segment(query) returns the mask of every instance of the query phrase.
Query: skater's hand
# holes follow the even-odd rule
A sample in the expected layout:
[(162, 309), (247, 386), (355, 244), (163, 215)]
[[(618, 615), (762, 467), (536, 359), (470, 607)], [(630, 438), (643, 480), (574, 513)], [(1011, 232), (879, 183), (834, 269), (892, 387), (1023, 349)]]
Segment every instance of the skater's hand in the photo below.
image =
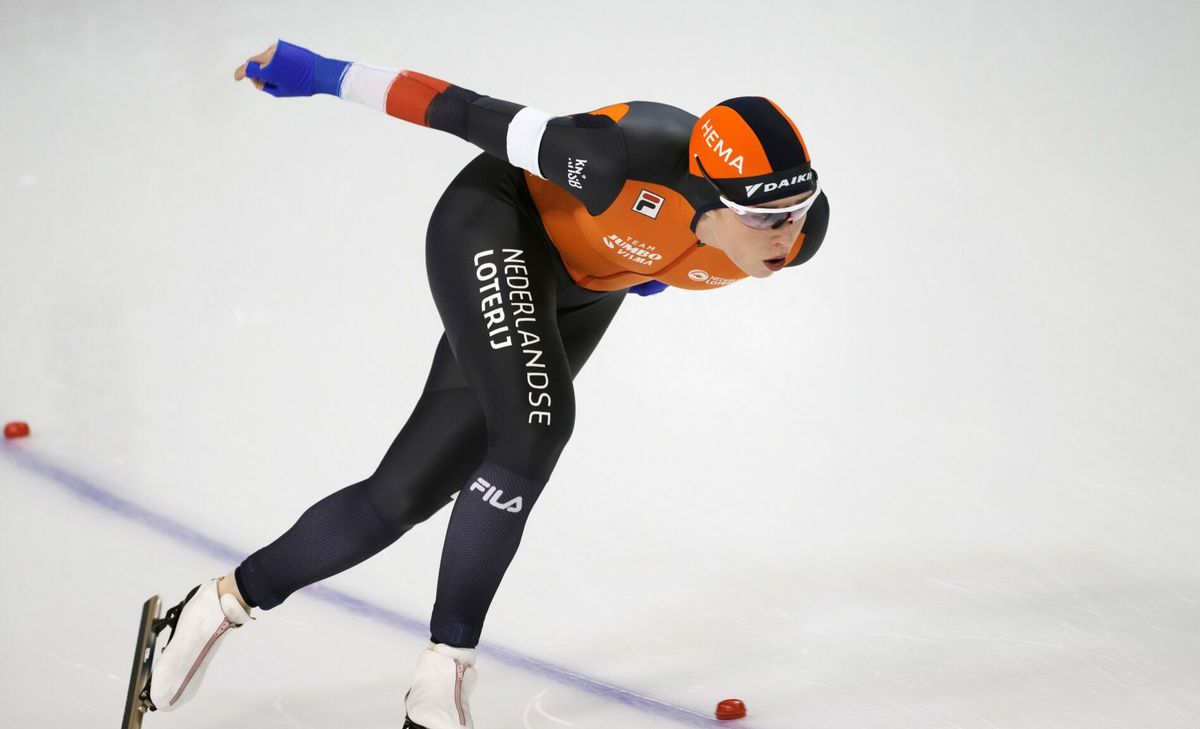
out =
[(256, 88), (277, 97), (311, 96), (315, 94), (339, 95), (342, 77), (349, 66), (348, 62), (323, 57), (303, 47), (279, 40), (261, 53), (250, 58), (235, 70), (234, 77), (236, 81), (248, 77), (252, 79)]
[[(265, 69), (270, 63), (274, 56), (277, 47), (277, 43), (272, 43), (267, 49), (260, 53), (249, 58), (235, 70), (234, 75), (235, 82), (247, 77), (247, 70), (250, 63), (256, 64), (257, 70)], [(263, 90), (265, 85), (264, 81), (252, 77), (252, 82), (257, 89)]]

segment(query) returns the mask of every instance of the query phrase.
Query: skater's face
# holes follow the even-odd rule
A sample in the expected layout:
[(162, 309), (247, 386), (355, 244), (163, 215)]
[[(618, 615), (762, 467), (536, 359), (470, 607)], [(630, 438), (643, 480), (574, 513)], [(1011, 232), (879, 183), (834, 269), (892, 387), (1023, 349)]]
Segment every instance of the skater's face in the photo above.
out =
[[(757, 229), (744, 224), (737, 212), (728, 208), (718, 208), (704, 214), (696, 228), (697, 235), (702, 243), (723, 251), (743, 272), (752, 277), (765, 278), (783, 267), (786, 257), (803, 227), (807, 211), (802, 212), (796, 217), (773, 228)], [(755, 206), (776, 209), (794, 206), (808, 199), (813, 193), (806, 193)]]

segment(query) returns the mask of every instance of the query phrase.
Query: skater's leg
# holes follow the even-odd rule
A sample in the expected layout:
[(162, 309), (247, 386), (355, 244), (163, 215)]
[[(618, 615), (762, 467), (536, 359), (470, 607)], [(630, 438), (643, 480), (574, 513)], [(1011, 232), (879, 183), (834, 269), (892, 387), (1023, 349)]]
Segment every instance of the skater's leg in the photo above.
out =
[[(431, 630), (433, 641), (465, 649), (476, 646), (489, 605), (519, 544), (526, 520), (573, 431), (575, 409), (571, 362), (557, 321), (558, 284), (553, 261), (541, 234), (518, 206), (486, 184), (470, 184), (473, 176), (485, 174), (496, 164), (484, 158), (475, 160), (445, 193), (431, 217), (426, 258), (434, 298), (459, 363), (486, 417), (487, 449), (481, 464), (468, 478), (454, 506), (443, 550)], [(580, 367), (599, 335), (586, 335), (572, 328)], [(620, 300), (597, 308), (579, 307), (606, 324)]]
[(475, 675), (475, 650), (487, 610), (519, 544), (525, 521), (572, 433), (574, 418), (573, 376), (583, 366), (621, 302), (623, 293), (584, 292), (558, 276), (558, 262), (532, 212), (521, 182), (505, 175), (503, 163), (481, 156), (465, 169), (445, 193), (430, 223), (426, 260), (435, 301), (463, 372), (483, 410), (487, 424), (487, 448), (480, 466), (470, 475), (455, 504), (446, 535), (431, 626), (432, 643), (421, 655), (406, 704), (406, 728), (451, 729), (472, 726), (468, 698)]
[(420, 427), (407, 427), (394, 441), (368, 485), (368, 495), (377, 510), (386, 521), (412, 526), (424, 521), (449, 502), (473, 467), (482, 458), (486, 445), (486, 426), (483, 415), (444, 334), (438, 344), (424, 393), (429, 396)]
[(273, 542), (248, 557), (235, 571), (236, 584), (246, 604), (267, 609), (277, 606), (294, 591), (348, 569), (388, 546), (414, 525), (426, 519), (447, 502), (484, 453), (485, 427), (482, 415), (443, 336), (437, 348), (425, 389), (411, 416), (372, 476), (332, 494), (310, 507), (291, 528)]
[(485, 450), (485, 429), (483, 417), (444, 338), (439, 344), (425, 389), (413, 413), (374, 474), (369, 479), (342, 490), (314, 504), (286, 534), (249, 557), (231, 576), (205, 583), (194, 590), (162, 620), (162, 629), (170, 628), (164, 649), (155, 657), (149, 686), (145, 689), (143, 701), (148, 708), (174, 709), (194, 695), (223, 635), (248, 621), (249, 606), (258, 601), (263, 608), (275, 606), (293, 591), (356, 564), (394, 541), (399, 535), (443, 506)]
[[(432, 642), (420, 655), (409, 694), (406, 698), (406, 729), (452, 727), (459, 728), (472, 725), (468, 698), (476, 678), (475, 650)], [(578, 374), (622, 301), (622, 293), (617, 293), (558, 312), (558, 325), (573, 377)], [(442, 594), (443, 580), (439, 580), (439, 605), (444, 605), (447, 598)], [(443, 561), (444, 574), (450, 574), (445, 555)], [(460, 523), (458, 514), (452, 514), (452, 523)], [(462, 585), (464, 577), (455, 578), (455, 584)]]
[[(458, 647), (474, 647), (478, 642), (485, 616), (506, 570), (518, 548), (528, 514), (543, 489), (571, 431), (565, 424), (533, 433), (521, 432), (532, 427), (522, 416), (529, 411), (501, 398), (484, 406), (489, 415), (489, 449), (484, 461), (472, 476), (454, 506), (443, 549), (436, 602), (431, 623), (432, 641)], [(574, 401), (569, 382), (584, 364), (620, 304), (619, 294), (559, 315), (559, 331), (548, 332), (542, 337), (548, 377), (569, 383), (560, 390), (552, 390), (553, 406), (560, 406), (553, 416), (573, 417)], [(464, 360), (475, 364), (488, 363), (475, 373), (482, 388), (489, 393), (506, 392), (496, 381), (506, 379), (510, 389), (525, 397), (528, 389), (512, 387), (512, 381), (521, 379), (489, 352), (472, 351), (469, 346), (464, 347)], [(550, 357), (551, 347), (558, 351)]]

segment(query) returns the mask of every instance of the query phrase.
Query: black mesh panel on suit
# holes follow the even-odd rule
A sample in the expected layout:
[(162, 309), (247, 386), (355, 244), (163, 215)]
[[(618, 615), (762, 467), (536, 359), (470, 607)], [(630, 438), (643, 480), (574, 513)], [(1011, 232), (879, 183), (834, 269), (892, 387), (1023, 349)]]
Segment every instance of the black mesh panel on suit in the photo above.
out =
[(543, 480), (529, 479), (493, 463), (485, 463), (476, 470), (468, 484), (458, 495), (447, 531), (438, 579), (437, 598), (431, 621), (431, 640), (459, 647), (474, 648), (479, 641), (486, 613), (505, 573), (518, 548), (528, 515), (545, 484)]
[(297, 589), (343, 571), (367, 558), (398, 539), (406, 529), (388, 525), (375, 510), (366, 495), (366, 482), (360, 482), (329, 495), (306, 510), (295, 524), (274, 542), (248, 557), (237, 569), (236, 579), (243, 596), (253, 606), (269, 609), (276, 606)]

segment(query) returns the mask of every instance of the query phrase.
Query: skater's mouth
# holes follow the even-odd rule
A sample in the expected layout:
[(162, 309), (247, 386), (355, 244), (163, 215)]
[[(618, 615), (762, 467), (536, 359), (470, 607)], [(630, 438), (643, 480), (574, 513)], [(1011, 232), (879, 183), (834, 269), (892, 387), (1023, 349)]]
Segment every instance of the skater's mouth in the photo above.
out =
[(781, 257), (763, 260), (764, 265), (771, 271), (777, 271), (784, 267), (786, 256), (779, 256)]

